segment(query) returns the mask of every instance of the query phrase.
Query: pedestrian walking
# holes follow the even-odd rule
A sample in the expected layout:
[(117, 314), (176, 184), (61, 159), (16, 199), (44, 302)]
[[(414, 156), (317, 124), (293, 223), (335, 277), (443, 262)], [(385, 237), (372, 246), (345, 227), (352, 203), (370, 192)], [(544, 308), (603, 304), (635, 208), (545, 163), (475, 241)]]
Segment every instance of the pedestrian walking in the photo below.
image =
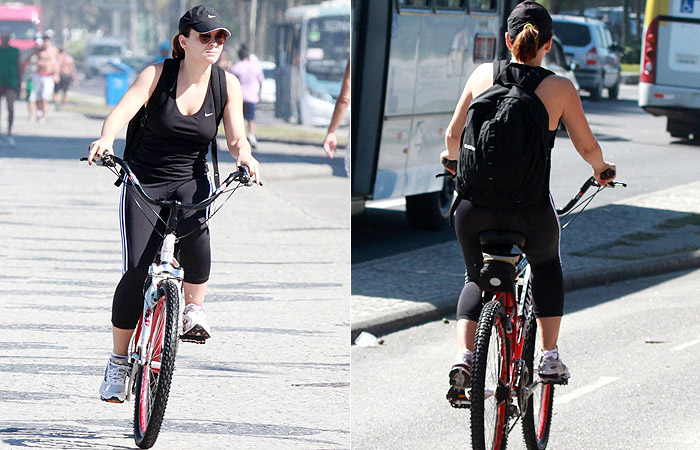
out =
[(30, 59), (34, 62), (32, 57), (35, 57), (36, 72), (32, 77), (32, 90), (29, 95), (30, 111), (30, 120), (37, 120), (41, 123), (45, 122), (47, 114), (47, 106), (53, 95), (56, 80), (59, 79), (59, 55), (58, 48), (53, 45), (50, 35), (45, 33)]
[[(333, 158), (337, 150), (337, 138), (335, 134), (343, 119), (351, 102), (350, 95), (351, 88), (350, 73), (350, 62), (348, 59), (343, 79), (340, 93), (336, 101), (332, 116), (323, 145), (323, 147), (328, 157)], [(350, 176), (351, 144), (350, 134), (348, 134), (344, 164), (347, 176)]]
[[(100, 138), (89, 145), (88, 163), (113, 150), (114, 140), (119, 132), (153, 96), (154, 92), (166, 92), (164, 103), (145, 121), (139, 141), (125, 150), (125, 158), (148, 194), (155, 198), (168, 198), (186, 203), (198, 203), (210, 195), (213, 190), (207, 173), (206, 156), (210, 143), (216, 137), (218, 126), (215, 96), (219, 89), (225, 89), (227, 100), (222, 111), (228, 149), (239, 165), (247, 166), (253, 178), (260, 182), (258, 164), (246, 139), (243, 115), (243, 99), (239, 80), (215, 66), (230, 32), (221, 23), (218, 13), (208, 6), (196, 6), (180, 17), (178, 33), (173, 39), (172, 59), (145, 68), (104, 122)], [(123, 402), (126, 396), (127, 358), (128, 345), (142, 310), (142, 290), (149, 266), (158, 251), (159, 237), (164, 228), (156, 213), (143, 214), (138, 199), (123, 183), (120, 209), (123, 261), (123, 275), (115, 291), (112, 310), (113, 338), (114, 345), (100, 390), (101, 399), (110, 402)], [(209, 230), (207, 224), (208, 210), (185, 212), (178, 225), (180, 264), (185, 269), (184, 290), (186, 304), (183, 319), (183, 335), (204, 339), (211, 337), (203, 306), (211, 266)], [(174, 85), (161, 86), (161, 77), (165, 80), (174, 79)]]
[(56, 83), (54, 91), (54, 103), (56, 110), (59, 110), (66, 105), (67, 99), (67, 94), (68, 90), (71, 86), (75, 87), (77, 84), (77, 72), (74, 59), (66, 49), (60, 47), (59, 52), (58, 63), (59, 81)]
[[(457, 331), (458, 353), (449, 373), (450, 388), (447, 399), (461, 397), (470, 386), (475, 336), (479, 316), (483, 306), (481, 292), (477, 283), (483, 263), (479, 234), (487, 230), (506, 230), (523, 234), (527, 242), (523, 248), (532, 267), (531, 286), (537, 324), (541, 338), (537, 373), (542, 378), (564, 381), (570, 377), (569, 369), (561, 360), (557, 345), (564, 303), (564, 290), (560, 251), (560, 225), (549, 189), (549, 176), (551, 169), (551, 152), (560, 121), (564, 122), (575, 147), (584, 160), (590, 164), (596, 181), (604, 186), (613, 178), (602, 180), (601, 173), (616, 167), (603, 159), (602, 151), (586, 120), (578, 93), (571, 81), (542, 68), (541, 63), (552, 44), (552, 18), (542, 5), (528, 0), (517, 5), (509, 15), (505, 41), (512, 54), (512, 60), (481, 64), (469, 77), (445, 135), (446, 149), (440, 156), (448, 160), (461, 159), (457, 176), (460, 199), (455, 212), (455, 228), (466, 266), (466, 279), (457, 306)], [(486, 117), (482, 123), (475, 122), (479, 112), (469, 108), (473, 100), (488, 98), (499, 88), (515, 84), (528, 94), (519, 101), (532, 105), (529, 115), (518, 112), (517, 106), (499, 111), (495, 118)], [(518, 154), (528, 152), (532, 165), (520, 168), (528, 173), (528, 183), (515, 192), (500, 192), (494, 178), (504, 173), (516, 178), (513, 168), (503, 169), (496, 165), (513, 159), (508, 151), (518, 145), (528, 145), (517, 149)], [(479, 188), (474, 180), (490, 176), (489, 189)], [(515, 102), (502, 96), (497, 108), (507, 108)], [(501, 120), (514, 120), (499, 128), (494, 124)], [(486, 155), (481, 166), (473, 164), (480, 155)], [(465, 197), (460, 187), (461, 179), (467, 183)], [(463, 146), (460, 140), (467, 124)], [(474, 135), (471, 130), (484, 130)], [(498, 155), (487, 161), (488, 155)]]
[(14, 120), (14, 102), (19, 93), (21, 76), (20, 54), (18, 49), (9, 45), (11, 34), (7, 29), (0, 31), (0, 99), (5, 98), (8, 117), (8, 126), (7, 130), (8, 137), (7, 141), (10, 147), (15, 147), (15, 141), (12, 132), (12, 128)]
[(260, 100), (260, 92), (264, 77), (263, 71), (257, 59), (251, 58), (250, 50), (246, 44), (241, 44), (238, 51), (239, 61), (234, 64), (231, 71), (240, 81), (243, 94), (243, 112), (245, 120), (248, 122), (248, 139), (252, 147), (256, 148), (257, 144), (257, 140), (255, 136), (256, 128), (255, 117), (256, 119), (256, 107)]

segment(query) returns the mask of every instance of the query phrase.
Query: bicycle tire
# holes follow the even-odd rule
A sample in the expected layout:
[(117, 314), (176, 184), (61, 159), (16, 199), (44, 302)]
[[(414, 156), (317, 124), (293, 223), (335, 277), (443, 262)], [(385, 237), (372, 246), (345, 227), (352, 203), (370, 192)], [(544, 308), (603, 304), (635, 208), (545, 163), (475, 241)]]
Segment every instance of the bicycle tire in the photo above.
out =
[[(178, 343), (178, 332), (179, 296), (177, 286), (171, 281), (165, 280), (158, 288), (158, 300), (152, 316), (153, 323), (148, 345), (153, 351), (149, 350), (150, 354), (146, 364), (138, 366), (136, 385), (134, 417), (134, 439), (137, 446), (141, 448), (149, 448), (154, 445), (159, 433), (167, 404), (172, 378)], [(148, 385), (143, 384), (147, 378)]]
[[(553, 408), (554, 386), (550, 383), (541, 383), (536, 386), (528, 400), (525, 413), (522, 422), (523, 437), (528, 450), (543, 450), (547, 447), (551, 426)], [(528, 328), (523, 353), (528, 376), (522, 380), (521, 389), (530, 384), (535, 377), (534, 359), (537, 329), (537, 324), (533, 314), (531, 314), (527, 324)]]
[(500, 301), (495, 300), (487, 303), (484, 307), (479, 319), (474, 350), (474, 360), (471, 387), (471, 426), (472, 448), (476, 450), (505, 450), (507, 442), (508, 417), (507, 419), (508, 391), (507, 381), (510, 362), (510, 349), (504, 326), (506, 318), (505, 309)]

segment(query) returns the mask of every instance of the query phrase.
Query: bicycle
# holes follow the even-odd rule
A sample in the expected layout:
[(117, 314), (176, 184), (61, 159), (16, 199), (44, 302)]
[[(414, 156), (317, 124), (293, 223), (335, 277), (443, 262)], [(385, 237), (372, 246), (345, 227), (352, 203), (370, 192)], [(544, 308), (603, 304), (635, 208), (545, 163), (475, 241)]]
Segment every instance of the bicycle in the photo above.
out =
[[(477, 324), (470, 392), (449, 390), (448, 399), (455, 408), (471, 408), (471, 422), (472, 448), (476, 450), (505, 450), (508, 436), (520, 418), (522, 422), (523, 436), (528, 450), (544, 450), (547, 445), (551, 427), (554, 385), (567, 383), (567, 379), (543, 379), (535, 377), (534, 359), (537, 329), (530, 287), (530, 267), (525, 254), (520, 250), (525, 244), (525, 235), (510, 231), (483, 231), (479, 236), (486, 268), (480, 277), (478, 284), (482, 291), (484, 306)], [(581, 210), (562, 227), (568, 226), (604, 187), (590, 177), (563, 209), (556, 209), (559, 217), (565, 217), (580, 206)], [(597, 191), (581, 202), (581, 199), (591, 186), (598, 186)], [(603, 179), (613, 178), (615, 172), (609, 169), (602, 173)], [(627, 187), (625, 183), (610, 181), (607, 185)]]
[[(246, 167), (242, 166), (230, 174), (222, 184), (207, 198), (196, 204), (183, 203), (176, 200), (154, 199), (147, 194), (126, 161), (114, 155), (108, 154), (95, 161), (98, 165), (106, 166), (119, 177), (117, 166), (124, 172), (123, 180), (128, 187), (133, 187), (139, 198), (152, 205), (168, 209), (169, 213), (161, 247), (149, 269), (144, 289), (144, 300), (143, 311), (130, 345), (129, 362), (129, 380), (127, 386), (127, 402), (135, 395), (134, 421), (133, 426), (135, 443), (141, 448), (149, 448), (154, 445), (159, 433), (167, 404), (178, 345), (181, 310), (180, 299), (184, 297), (183, 285), (184, 271), (179, 265), (175, 256), (175, 246), (177, 239), (178, 212), (182, 209), (201, 210), (207, 208), (223, 193), (230, 192), (229, 196), (242, 185), (249, 186), (253, 183)], [(203, 343), (195, 337), (186, 338), (179, 336), (184, 341)], [(234, 182), (238, 182), (237, 186), (227, 190)], [(218, 209), (208, 217), (214, 216)]]

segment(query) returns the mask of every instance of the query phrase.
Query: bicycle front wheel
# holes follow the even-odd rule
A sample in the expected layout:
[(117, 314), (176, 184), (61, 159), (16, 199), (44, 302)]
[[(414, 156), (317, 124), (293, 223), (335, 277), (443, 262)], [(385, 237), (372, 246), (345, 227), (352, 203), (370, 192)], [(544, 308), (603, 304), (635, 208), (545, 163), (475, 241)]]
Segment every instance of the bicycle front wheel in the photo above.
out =
[[(544, 450), (548, 443), (551, 425), (553, 408), (554, 386), (550, 383), (540, 383), (532, 387), (531, 395), (525, 401), (525, 413), (522, 424), (523, 436), (528, 450)], [(536, 341), (537, 322), (532, 314), (528, 322), (528, 329), (523, 355), (527, 369), (526, 374), (522, 381), (521, 390), (532, 384), (535, 377), (534, 357)]]
[(510, 356), (509, 346), (504, 325), (506, 319), (505, 310), (501, 302), (494, 300), (485, 305), (481, 314), (478, 325), (474, 350), (474, 362), (472, 371), (471, 394), (471, 427), (472, 445), (474, 450), (502, 450), (506, 449), (508, 423), (507, 412), (509, 391), (508, 384), (508, 375)]
[(141, 448), (149, 448), (154, 445), (160, 430), (166, 407), (171, 383), (178, 343), (178, 330), (179, 296), (177, 286), (171, 281), (166, 280), (158, 287), (158, 301), (151, 315), (152, 326), (146, 347), (146, 359), (145, 364), (139, 366), (136, 378), (134, 424), (134, 436), (136, 444)]

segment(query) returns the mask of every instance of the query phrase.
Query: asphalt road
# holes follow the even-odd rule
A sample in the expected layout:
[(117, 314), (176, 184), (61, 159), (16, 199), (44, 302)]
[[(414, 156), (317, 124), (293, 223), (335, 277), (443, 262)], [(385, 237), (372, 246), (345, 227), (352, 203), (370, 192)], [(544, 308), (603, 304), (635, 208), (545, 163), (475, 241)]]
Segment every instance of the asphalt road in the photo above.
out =
[[(700, 318), (700, 271), (669, 274), (567, 293), (565, 316), (559, 345), (562, 356), (573, 374), (569, 385), (557, 388), (549, 449), (616, 450), (622, 449), (651, 450), (700, 449), (697, 437), (697, 425), (700, 421), (697, 398), (693, 391), (700, 362), (700, 340), (697, 323)], [(400, 450), (461, 449), (470, 448), (469, 410), (454, 410), (445, 399), (448, 371), (455, 354), (455, 321), (448, 324), (436, 321), (384, 336), (384, 344), (376, 348), (352, 347), (352, 450)], [(508, 449), (524, 449), (519, 423), (510, 434)]]
[[(598, 207), (627, 198), (691, 182), (697, 180), (697, 159), (700, 154), (700, 147), (691, 142), (673, 138), (666, 132), (666, 119), (652, 116), (637, 107), (637, 86), (622, 85), (619, 100), (604, 99), (598, 102), (589, 101), (584, 94), (583, 105), (592, 130), (598, 139), (607, 160), (616, 163), (618, 170), (618, 180), (629, 182), (628, 188), (604, 193), (596, 198), (590, 207)], [(413, 230), (406, 224), (402, 205), (388, 208), (368, 208), (365, 213), (352, 217), (352, 263), (359, 263), (389, 255), (401, 253), (454, 239), (454, 231), (447, 227), (437, 233)], [(590, 167), (579, 157), (566, 133), (559, 133), (553, 152), (553, 167), (551, 181), (551, 189), (555, 202), (559, 205), (563, 204), (576, 193), (578, 188), (590, 175)]]

